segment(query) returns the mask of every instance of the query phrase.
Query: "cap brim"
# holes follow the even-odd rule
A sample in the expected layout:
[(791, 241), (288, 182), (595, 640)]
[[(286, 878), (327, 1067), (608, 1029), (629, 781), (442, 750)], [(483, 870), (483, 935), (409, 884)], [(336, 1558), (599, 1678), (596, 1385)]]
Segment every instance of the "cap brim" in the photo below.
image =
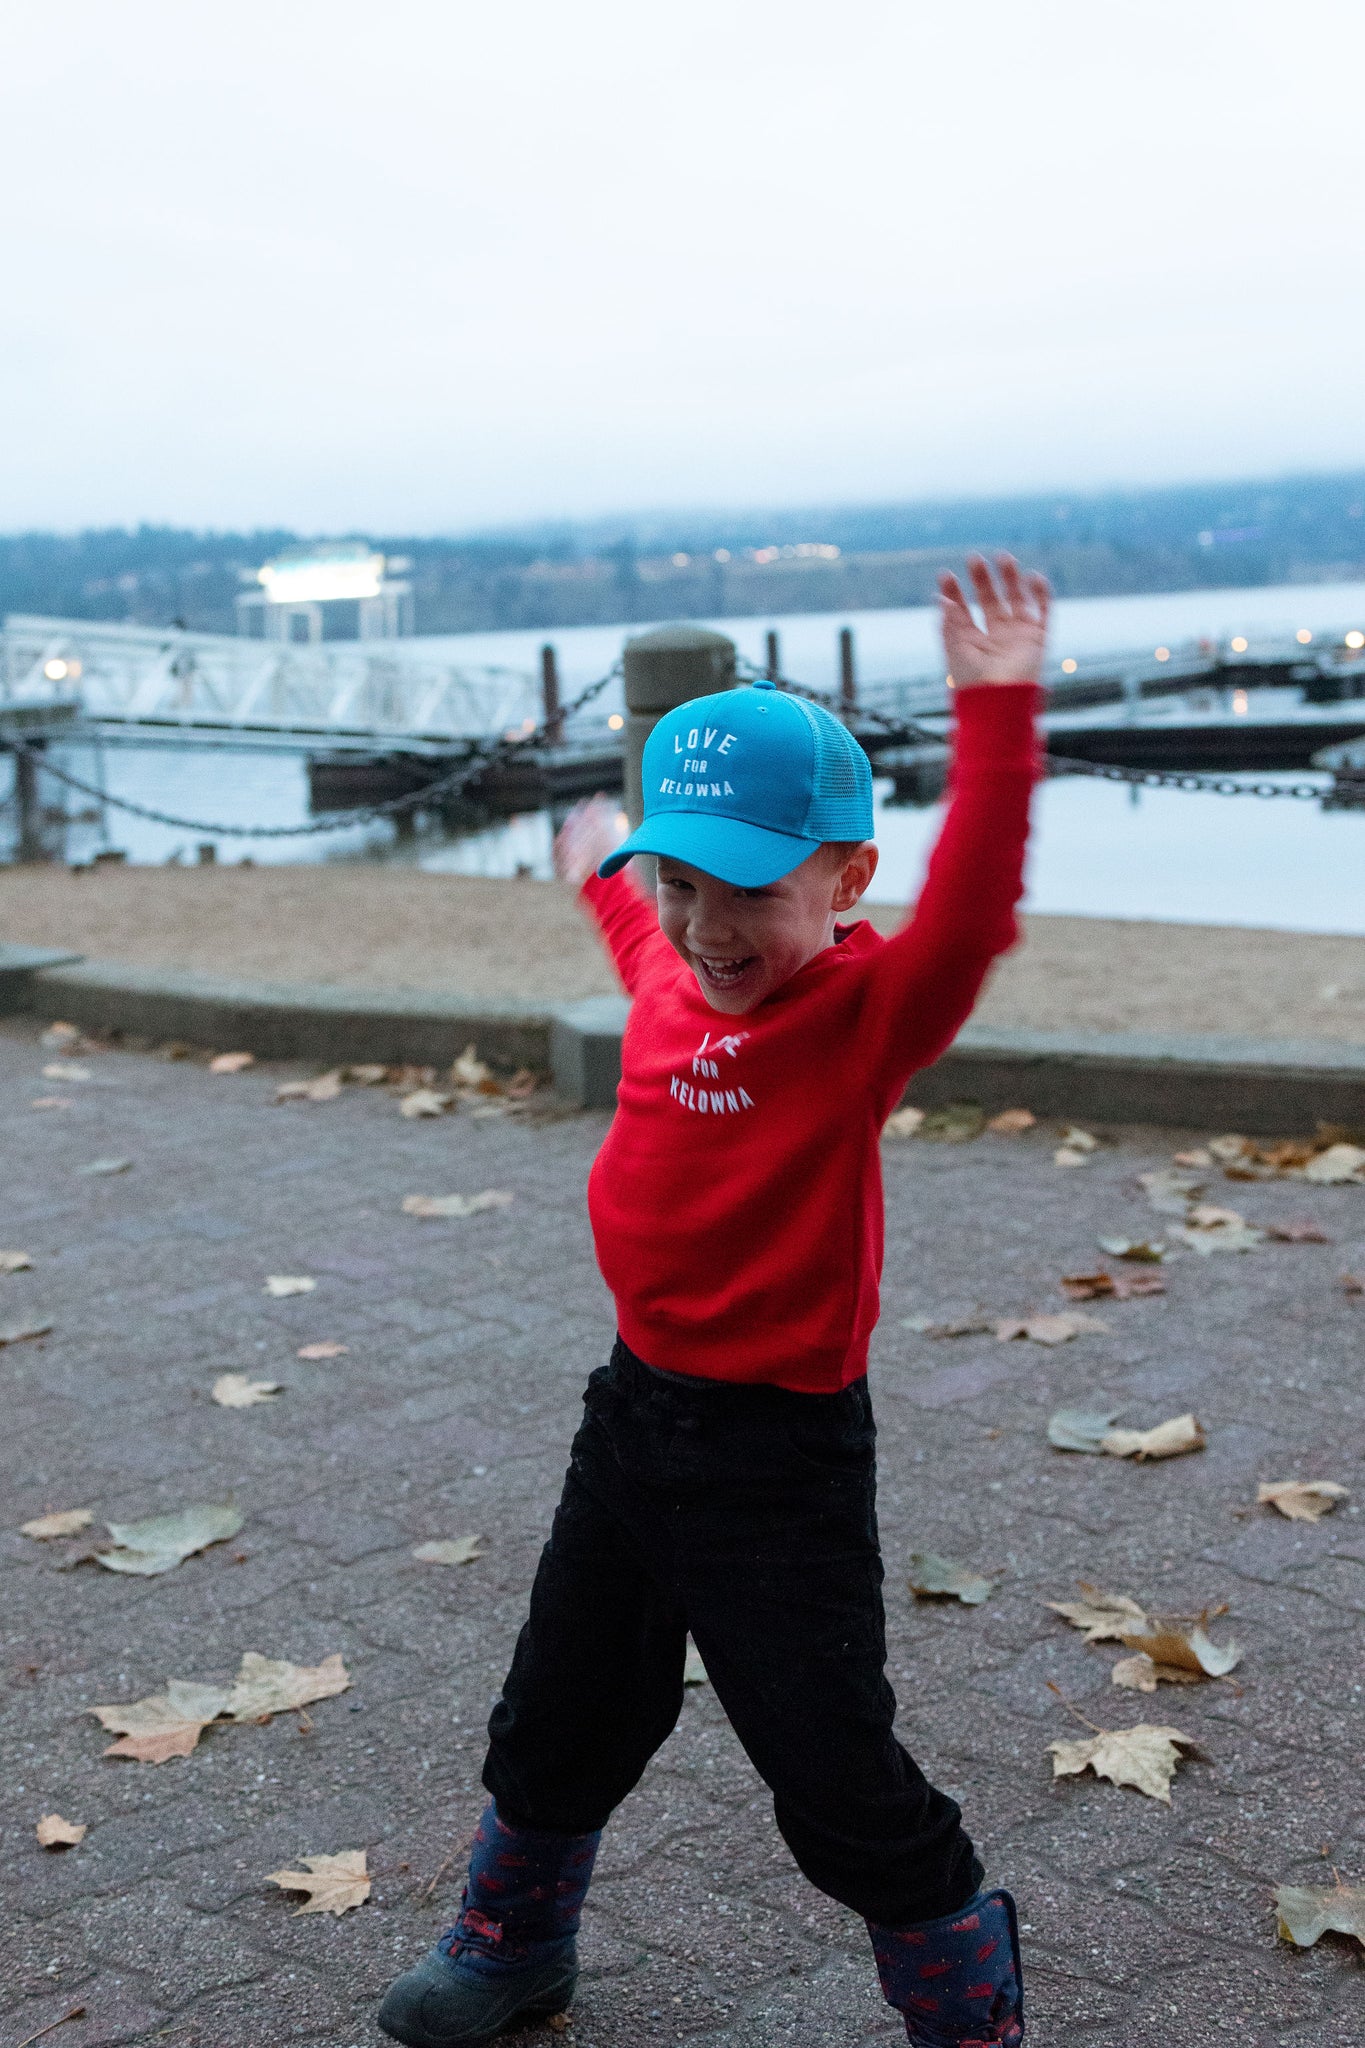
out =
[(662, 856), (683, 862), (732, 885), (742, 887), (763, 887), (791, 872), (824, 842), (785, 834), (741, 820), (679, 811), (659, 813), (647, 820), (601, 863), (598, 874), (609, 878), (637, 854)]

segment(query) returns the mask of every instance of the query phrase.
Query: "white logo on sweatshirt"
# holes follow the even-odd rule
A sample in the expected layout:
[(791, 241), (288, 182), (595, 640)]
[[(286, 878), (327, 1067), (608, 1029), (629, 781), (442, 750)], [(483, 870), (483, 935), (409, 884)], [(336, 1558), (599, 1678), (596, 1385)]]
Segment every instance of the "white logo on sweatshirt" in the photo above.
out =
[[(733, 1114), (754, 1106), (754, 1100), (742, 1086), (712, 1088), (695, 1086), (674, 1074), (670, 1079), (670, 1096), (688, 1110), (703, 1114)], [(747, 1032), (726, 1034), (714, 1039), (708, 1030), (691, 1062), (692, 1076), (704, 1082), (721, 1080), (720, 1055), (737, 1058), (739, 1046), (752, 1035)]]

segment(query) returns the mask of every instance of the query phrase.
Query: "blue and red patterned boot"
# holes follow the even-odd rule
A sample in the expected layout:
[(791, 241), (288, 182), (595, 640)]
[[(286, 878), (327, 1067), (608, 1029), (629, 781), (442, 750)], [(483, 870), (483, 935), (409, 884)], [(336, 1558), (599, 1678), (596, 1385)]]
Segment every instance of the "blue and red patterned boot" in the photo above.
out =
[(1008, 1891), (979, 1892), (954, 1914), (897, 1930), (867, 1922), (886, 2001), (903, 2014), (911, 2048), (1018, 2048), (1024, 2038), (1022, 1978), (1016, 1909)]
[(380, 2028), (407, 2048), (482, 2048), (510, 2026), (566, 2011), (577, 1981), (576, 1936), (601, 1832), (571, 1835), (519, 1828), (502, 1819), (491, 1802), (476, 1832), (460, 1917), (426, 1956), (390, 1986), (377, 2017)]

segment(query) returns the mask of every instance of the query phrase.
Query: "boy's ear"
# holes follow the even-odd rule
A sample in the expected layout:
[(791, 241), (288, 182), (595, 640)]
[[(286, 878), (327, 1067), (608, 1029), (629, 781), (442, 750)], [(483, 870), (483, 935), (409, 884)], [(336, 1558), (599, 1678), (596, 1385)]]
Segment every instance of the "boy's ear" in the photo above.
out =
[(879, 861), (879, 850), (873, 842), (867, 841), (856, 847), (836, 875), (832, 904), (834, 912), (848, 911), (859, 901), (874, 877)]

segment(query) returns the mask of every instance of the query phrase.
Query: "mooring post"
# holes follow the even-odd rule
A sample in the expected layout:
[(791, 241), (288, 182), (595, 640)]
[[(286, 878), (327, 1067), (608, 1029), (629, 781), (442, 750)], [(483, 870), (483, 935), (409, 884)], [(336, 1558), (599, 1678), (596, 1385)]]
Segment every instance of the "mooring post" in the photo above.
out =
[(541, 653), (543, 720), (548, 741), (553, 745), (560, 744), (564, 735), (556, 651), (552, 644), (544, 644)]
[(846, 626), (840, 629), (839, 640), (840, 687), (840, 709), (845, 716), (857, 711), (857, 691), (853, 631)]
[(38, 798), (37, 760), (32, 741), (27, 746), (14, 748), (14, 791), (18, 822), (16, 852), (17, 862), (37, 862), (47, 857)]
[(632, 827), (639, 825), (643, 815), (641, 761), (645, 741), (662, 714), (692, 699), (735, 686), (736, 645), (727, 637), (702, 627), (680, 625), (663, 627), (626, 641), (623, 658), (624, 690), (627, 713), (624, 755), (625, 808)]
[(780, 677), (780, 653), (778, 632), (770, 628), (766, 634), (766, 674), (769, 679), (775, 681)]

